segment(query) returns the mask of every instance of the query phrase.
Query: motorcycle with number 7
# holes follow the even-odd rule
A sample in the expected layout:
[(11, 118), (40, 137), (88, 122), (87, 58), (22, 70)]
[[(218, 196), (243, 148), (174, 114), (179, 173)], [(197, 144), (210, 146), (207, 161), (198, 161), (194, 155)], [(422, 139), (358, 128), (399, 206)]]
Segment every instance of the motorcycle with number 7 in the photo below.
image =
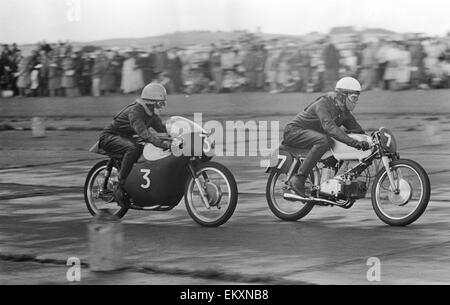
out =
[(125, 183), (126, 199), (129, 203), (129, 208), (124, 208), (117, 205), (112, 191), (118, 182), (118, 172), (120, 168), (122, 156), (109, 154), (98, 148), (98, 142), (89, 150), (96, 153), (109, 156), (109, 160), (105, 160), (98, 163), (91, 169), (87, 176), (84, 187), (84, 195), (86, 206), (92, 215), (98, 214), (101, 209), (108, 208), (119, 218), (123, 217), (129, 209), (145, 211), (169, 211), (178, 205), (183, 196), (188, 213), (196, 223), (208, 227), (217, 227), (227, 222), (233, 214), (237, 204), (238, 196), (237, 184), (233, 175), (228, 168), (219, 163), (211, 162), (214, 146), (214, 142), (210, 140), (210, 133), (194, 122), (185, 118), (176, 116), (169, 119), (166, 123), (167, 135), (159, 135), (161, 139), (167, 138), (173, 140), (171, 150), (165, 151), (149, 143), (137, 140), (144, 147), (142, 156), (134, 166)]
[(426, 171), (415, 161), (400, 158), (397, 148), (396, 140), (392, 132), (385, 128), (381, 128), (377, 131), (373, 132), (371, 136), (359, 134), (349, 134), (349, 136), (359, 141), (365, 141), (371, 144), (371, 149), (366, 151), (360, 151), (334, 139), (334, 145), (322, 158), (309, 176), (306, 184), (308, 191), (306, 199), (295, 194), (289, 185), (289, 181), (298, 170), (303, 160), (302, 153), (306, 155), (307, 151), (283, 145), (279, 146), (276, 165), (267, 168), (266, 172), (270, 173), (266, 188), (266, 198), (271, 211), (279, 218), (286, 221), (295, 221), (304, 217), (317, 205), (322, 206), (335, 206), (347, 209), (351, 208), (357, 200), (365, 198), (372, 177), (370, 171), (371, 164), (378, 169), (372, 184), (371, 195), (372, 206), (377, 216), (385, 223), (392, 226), (406, 226), (417, 220), (424, 212), (430, 200), (430, 182)]

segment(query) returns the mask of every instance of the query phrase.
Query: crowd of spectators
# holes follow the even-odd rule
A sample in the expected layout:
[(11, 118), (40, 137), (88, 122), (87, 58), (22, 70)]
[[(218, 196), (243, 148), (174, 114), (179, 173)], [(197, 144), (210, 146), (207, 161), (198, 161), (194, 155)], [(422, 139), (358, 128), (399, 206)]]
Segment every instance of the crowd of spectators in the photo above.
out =
[(3, 45), (0, 60), (0, 88), (2, 97), (21, 96), (98, 96), (117, 93), (136, 93), (151, 81), (162, 83), (170, 93), (185, 93), (189, 94), (209, 92), (264, 91), (271, 93), (292, 92), (319, 92), (331, 90), (337, 79), (343, 76), (353, 76), (361, 81), (365, 89), (394, 90), (438, 88), (450, 88), (450, 46), (447, 39), (427, 39), (391, 40), (382, 39), (366, 43), (359, 42), (344, 48), (336, 46), (329, 37), (310, 42), (276, 39), (264, 40), (253, 34), (241, 39), (234, 41), (222, 41), (216, 44), (191, 46), (180, 48), (167, 48), (163, 45), (157, 45), (148, 50), (133, 48), (126, 49), (89, 46), (75, 48), (69, 43), (39, 43), (30, 54), (25, 56), (17, 45)]

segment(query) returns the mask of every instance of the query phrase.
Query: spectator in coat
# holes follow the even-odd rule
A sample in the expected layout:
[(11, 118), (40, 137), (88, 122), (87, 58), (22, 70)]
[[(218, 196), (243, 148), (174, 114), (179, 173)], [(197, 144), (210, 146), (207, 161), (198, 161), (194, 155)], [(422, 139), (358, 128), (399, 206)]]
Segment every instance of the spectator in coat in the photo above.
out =
[(31, 57), (22, 57), (19, 63), (18, 68), (18, 72), (16, 73), (17, 79), (17, 87), (19, 91), (19, 96), (23, 96), (22, 97), (27, 95), (30, 84), (31, 65)]
[(294, 66), (298, 72), (300, 80), (299, 79), (298, 90), (301, 92), (306, 92), (308, 87), (309, 82), (310, 84), (311, 63), (311, 59), (308, 53), (305, 49), (300, 49), (296, 55), (293, 59), (293, 64)]
[(62, 58), (58, 56), (56, 51), (51, 51), (48, 56), (49, 56), (48, 79), (48, 87), (49, 95), (52, 97), (61, 95), (61, 83), (62, 73), (61, 62)]
[(142, 70), (137, 67), (136, 61), (136, 57), (135, 59), (136, 54), (130, 50), (126, 54), (125, 58), (126, 58), (123, 64), (122, 69), (122, 76), (121, 89), (123, 93), (127, 94), (139, 91), (141, 89), (144, 87), (144, 82)]
[(418, 89), (421, 84), (425, 82), (425, 78), (424, 71), (425, 73), (424, 59), (426, 58), (426, 54), (424, 49), (420, 41), (415, 41), (411, 46), (409, 50), (411, 55), (411, 83), (412, 87)]
[(377, 83), (377, 67), (376, 50), (376, 45), (372, 42), (364, 46), (362, 53), (361, 64), (361, 77), (360, 77), (362, 84), (363, 90), (370, 90), (376, 87)]
[(265, 66), (265, 80), (268, 86), (270, 94), (271, 93), (277, 93), (277, 75), (280, 53), (281, 55), (281, 51), (279, 48), (273, 47), (269, 47), (267, 61), (266, 59)]
[(9, 94), (11, 95), (18, 94), (13, 92), (16, 91), (16, 83), (14, 75), (17, 71), (17, 64), (15, 56), (15, 52), (10, 52), (6, 57), (6, 55), (0, 56), (0, 94), (2, 90), (9, 91)]
[(222, 69), (222, 62), (220, 49), (214, 44), (212, 44), (212, 49), (209, 55), (210, 69), (210, 73), (214, 82), (214, 86), (216, 93), (220, 92), (222, 89), (223, 74)]
[(289, 74), (290, 70), (289, 60), (290, 60), (288, 52), (283, 48), (283, 49), (280, 54), (278, 59), (277, 72), (277, 77), (276, 81), (277, 85), (277, 92), (284, 92), (287, 90), (289, 81), (290, 80), (290, 76)]
[(4, 65), (8, 63), (9, 59), (9, 55), (11, 54), (11, 49), (10, 51), (9, 46), (8, 44), (4, 44), (2, 50), (0, 54), (0, 64)]
[(101, 81), (103, 76), (106, 69), (107, 59), (103, 51), (100, 51), (93, 55), (94, 59), (94, 60), (91, 77), (92, 77), (92, 95), (96, 97), (102, 96), (101, 95)]
[(253, 46), (245, 55), (243, 59), (243, 66), (245, 70), (245, 76), (247, 84), (247, 89), (253, 92), (256, 88), (257, 77), (256, 75), (257, 63), (257, 59), (255, 55), (256, 51), (256, 46)]
[(387, 85), (385, 82), (385, 75), (386, 71), (389, 61), (389, 53), (390, 48), (388, 44), (385, 40), (380, 40), (378, 45), (377, 48), (376, 55), (375, 55), (377, 63), (377, 80), (378, 84), (377, 87), (381, 89), (386, 89)]
[(70, 97), (74, 97), (78, 96), (77, 83), (75, 77), (75, 54), (70, 53), (63, 58), (61, 66), (62, 68), (62, 72), (61, 87), (63, 91), (64, 96)]
[(48, 53), (44, 50), (40, 51), (40, 56), (39, 61), (41, 65), (39, 73), (39, 81), (40, 87), (39, 85), (40, 92), (40, 96), (49, 96), (48, 87), (49, 75), (48, 77), (50, 61), (49, 52)]
[(175, 49), (173, 49), (168, 52), (167, 68), (167, 72), (168, 76), (171, 80), (172, 85), (173, 89), (173, 93), (178, 93), (182, 92), (183, 83), (182, 78), (182, 62)]
[(107, 50), (104, 63), (104, 68), (101, 75), (100, 90), (103, 94), (106, 94), (116, 92), (117, 88), (116, 87), (116, 72), (120, 64), (116, 56), (117, 54), (111, 50)]
[(150, 83), (155, 79), (154, 68), (155, 58), (154, 53), (140, 53), (138, 57), (136, 59), (136, 65), (142, 70), (144, 81), (144, 83)]
[(325, 70), (324, 73), (324, 78), (323, 91), (332, 91), (339, 77), (340, 61), (340, 56), (339, 52), (333, 44), (328, 40), (326, 40), (324, 46), (322, 54), (322, 58), (324, 65)]
[(255, 75), (256, 81), (255, 85), (256, 89), (260, 90), (264, 90), (265, 78), (265, 64), (267, 56), (266, 49), (265, 51), (264, 45), (259, 45), (255, 54), (254, 53), (255, 61)]
[(82, 56), (80, 60), (79, 69), (78, 87), (81, 95), (84, 96), (90, 95), (92, 92), (92, 76), (93, 62), (93, 58), (91, 58), (90, 54), (86, 52), (82, 54)]
[(411, 54), (408, 49), (406, 45), (402, 43), (398, 43), (397, 46), (398, 50), (397, 67), (395, 82), (395, 86), (394, 89), (398, 90), (405, 89), (409, 88), (411, 72)]
[(390, 41), (387, 45), (385, 57), (387, 59), (387, 63), (384, 75), (384, 89), (393, 89), (394, 87), (398, 72), (400, 57), (400, 50), (397, 45), (394, 41)]
[(164, 49), (164, 47), (162, 44), (157, 47), (155, 55), (154, 69), (154, 73), (157, 74), (164, 72), (166, 72), (165, 71), (167, 67), (167, 54)]

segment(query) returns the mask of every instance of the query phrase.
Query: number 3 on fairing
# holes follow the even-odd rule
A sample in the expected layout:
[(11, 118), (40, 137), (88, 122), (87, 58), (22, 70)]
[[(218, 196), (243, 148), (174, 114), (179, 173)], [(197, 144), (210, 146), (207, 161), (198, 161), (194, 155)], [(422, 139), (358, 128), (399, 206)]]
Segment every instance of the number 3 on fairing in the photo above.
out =
[(150, 187), (151, 183), (150, 178), (149, 180), (149, 176), (151, 172), (151, 170), (147, 169), (141, 169), (141, 172), (144, 173), (143, 179), (145, 180), (146, 184), (141, 184), (140, 186), (145, 189), (148, 189)]

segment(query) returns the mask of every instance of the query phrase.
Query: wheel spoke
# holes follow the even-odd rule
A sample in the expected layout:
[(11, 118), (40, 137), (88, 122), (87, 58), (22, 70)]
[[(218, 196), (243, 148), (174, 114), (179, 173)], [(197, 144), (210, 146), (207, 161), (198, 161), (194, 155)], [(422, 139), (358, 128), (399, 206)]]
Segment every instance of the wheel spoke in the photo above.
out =
[[(100, 168), (92, 175), (90, 185), (89, 183), (88, 190), (89, 204), (93, 211), (97, 213), (101, 209), (106, 207), (110, 209), (113, 202), (111, 197), (110, 201), (99, 195), (102, 189), (103, 184), (106, 178), (105, 172), (106, 166)], [(117, 214), (121, 209), (118, 205), (113, 214)], [(110, 178), (111, 180), (113, 175), (112, 173)]]

